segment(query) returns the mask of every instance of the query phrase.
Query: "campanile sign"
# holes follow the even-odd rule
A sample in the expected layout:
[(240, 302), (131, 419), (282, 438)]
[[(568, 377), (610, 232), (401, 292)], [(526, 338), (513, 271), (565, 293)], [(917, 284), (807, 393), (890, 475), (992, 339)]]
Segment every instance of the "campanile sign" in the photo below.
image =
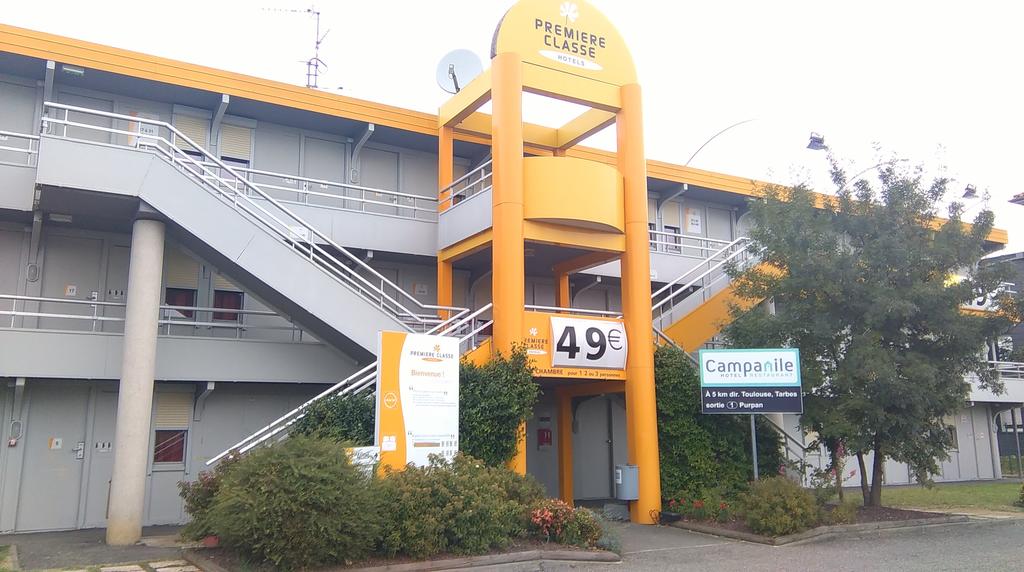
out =
[(798, 349), (731, 349), (727, 350), (703, 350), (699, 352), (701, 404), (702, 413), (709, 414), (803, 413), (802, 396)]

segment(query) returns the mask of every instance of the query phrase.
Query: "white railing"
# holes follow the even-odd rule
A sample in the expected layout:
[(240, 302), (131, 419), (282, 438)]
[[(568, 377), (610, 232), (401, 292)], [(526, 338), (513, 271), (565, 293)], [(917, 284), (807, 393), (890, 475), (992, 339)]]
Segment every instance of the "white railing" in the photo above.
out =
[[(297, 204), (312, 205), (323, 208), (354, 211), (417, 220), (437, 221), (437, 198), (423, 196), (327, 180), (241, 167), (231, 166), (236, 172), (266, 191), (274, 193), (279, 201)], [(217, 165), (204, 162), (204, 166), (215, 170)]]
[[(730, 264), (746, 266), (755, 258), (747, 249), (749, 242), (748, 237), (740, 237), (724, 246), (703, 261), (666, 284), (652, 293), (652, 310), (656, 324), (661, 328), (666, 327), (682, 316), (675, 316), (673, 310), (680, 304), (696, 292), (701, 292), (702, 302), (710, 298), (715, 292), (715, 287), (724, 280), (727, 282), (730, 278), (727, 271)], [(670, 323), (665, 324), (667, 318)]]
[(553, 313), (598, 316), (604, 316), (616, 318), (622, 317), (622, 311), (612, 311), (562, 307), (537, 305), (525, 305), (525, 309), (529, 310)]
[[(393, 316), (409, 331), (425, 331), (443, 322), (437, 313), (445, 311), (458, 315), (468, 311), (463, 308), (424, 304), (309, 223), (291, 211), (256, 184), (251, 182), (166, 122), (47, 102), (43, 105), (49, 111), (63, 112), (63, 118), (43, 116), (43, 135), (117, 147), (126, 147), (154, 153), (203, 186), (207, 190), (341, 284)], [(71, 113), (96, 116), (127, 123), (127, 129), (94, 125), (69, 119)], [(68, 128), (106, 134), (110, 143), (95, 142), (68, 136)], [(180, 148), (171, 139), (192, 149), (198, 158)]]
[[(231, 453), (242, 454), (276, 437), (280, 440), (286, 438), (288, 429), (303, 417), (307, 408), (322, 399), (349, 394), (359, 394), (375, 386), (378, 362), (374, 361), (343, 380), (333, 385), (215, 456), (205, 463), (208, 467)], [(460, 335), (460, 347), (467, 342), (471, 343), (470, 350), (477, 345), (473, 342), (482, 330), (494, 322), (481, 317), (491, 309), (493, 304), (487, 305), (469, 314), (456, 319), (452, 319), (428, 332), (439, 335)]]
[(451, 208), (468, 198), (491, 189), (493, 184), (493, 178), (492, 161), (489, 160), (454, 181), (440, 191), (439, 196), (447, 196), (439, 203), (438, 208), (443, 211)]
[(730, 241), (685, 234), (676, 232), (649, 230), (650, 251), (662, 254), (681, 256), (691, 258), (707, 259), (724, 246), (729, 245)]
[[(39, 136), (8, 131), (4, 130), (0, 130), (0, 163), (10, 164), (20, 166), (35, 166), (38, 149)], [(21, 156), (19, 160), (6, 160), (7, 155)]]
[[(250, 336), (250, 332), (284, 332), (294, 342), (310, 341), (302, 329), (283, 316), (272, 311), (194, 306), (159, 305), (158, 334), (168, 336), (188, 336), (190, 330), (193, 337), (205, 333), (212, 334), (223, 332), (237, 339), (262, 339), (256, 336)], [(13, 329), (39, 329), (100, 332), (104, 323), (124, 323), (125, 317), (107, 315), (107, 309), (115, 309), (114, 313), (124, 313), (125, 303), (0, 294), (0, 316), (10, 316), (10, 320), (3, 326)], [(59, 322), (49, 322), (46, 328), (25, 327), (24, 318), (59, 320), (70, 320), (74, 323), (86, 325), (89, 329), (66, 328)], [(36, 309), (44, 304), (50, 306), (63, 306), (67, 308), (62, 311), (43, 311)], [(279, 325), (255, 323), (254, 318), (280, 319)], [(234, 316), (234, 319), (216, 319), (217, 314)], [(75, 313), (74, 309), (85, 309), (85, 313)], [(226, 336), (210, 335), (219, 339)], [(23, 319), (19, 325), (18, 318)], [(279, 336), (273, 339), (280, 341)]]
[(1001, 379), (1024, 380), (1024, 362), (1016, 362), (988, 361), (989, 365), (998, 375)]

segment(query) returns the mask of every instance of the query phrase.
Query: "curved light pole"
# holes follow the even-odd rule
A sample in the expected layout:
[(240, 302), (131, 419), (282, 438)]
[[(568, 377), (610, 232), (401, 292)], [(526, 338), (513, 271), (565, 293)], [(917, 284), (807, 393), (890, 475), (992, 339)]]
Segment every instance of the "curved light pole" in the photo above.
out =
[[(665, 197), (659, 198), (656, 205), (656, 212), (655, 229), (660, 232), (663, 232), (662, 213), (663, 206), (673, 199), (683, 194), (688, 188), (687, 184), (683, 183), (679, 188), (671, 194)], [(736, 127), (756, 120), (758, 118), (750, 118), (732, 124), (722, 129), (714, 134), (705, 141), (692, 153), (683, 166), (687, 168), (694, 158), (710, 143), (718, 137)]]

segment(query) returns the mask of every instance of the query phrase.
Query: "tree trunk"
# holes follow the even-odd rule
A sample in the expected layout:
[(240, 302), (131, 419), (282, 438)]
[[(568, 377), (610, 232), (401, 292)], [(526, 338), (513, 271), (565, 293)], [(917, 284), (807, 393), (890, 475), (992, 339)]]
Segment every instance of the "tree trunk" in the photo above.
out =
[(856, 456), (858, 461), (861, 484), (861, 490), (863, 499), (863, 503), (866, 507), (869, 504), (870, 498), (869, 484), (863, 451), (857, 451)]
[(840, 503), (844, 502), (843, 479), (843, 460), (840, 451), (836, 450), (832, 451), (833, 458), (832, 461), (832, 466), (835, 473), (835, 479), (838, 498)]
[(879, 446), (877, 442), (875, 443), (871, 487), (870, 496), (870, 501), (869, 506), (881, 506), (882, 487), (883, 475), (884, 459)]

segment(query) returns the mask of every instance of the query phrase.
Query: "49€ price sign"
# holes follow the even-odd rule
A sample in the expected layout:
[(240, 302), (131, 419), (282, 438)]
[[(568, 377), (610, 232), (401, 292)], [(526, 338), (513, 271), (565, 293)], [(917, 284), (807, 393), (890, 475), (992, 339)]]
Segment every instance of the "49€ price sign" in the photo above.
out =
[(552, 366), (559, 367), (593, 368), (602, 369), (625, 369), (627, 342), (625, 330), (621, 322), (600, 320), (551, 317), (551, 327), (553, 344), (552, 359)]

